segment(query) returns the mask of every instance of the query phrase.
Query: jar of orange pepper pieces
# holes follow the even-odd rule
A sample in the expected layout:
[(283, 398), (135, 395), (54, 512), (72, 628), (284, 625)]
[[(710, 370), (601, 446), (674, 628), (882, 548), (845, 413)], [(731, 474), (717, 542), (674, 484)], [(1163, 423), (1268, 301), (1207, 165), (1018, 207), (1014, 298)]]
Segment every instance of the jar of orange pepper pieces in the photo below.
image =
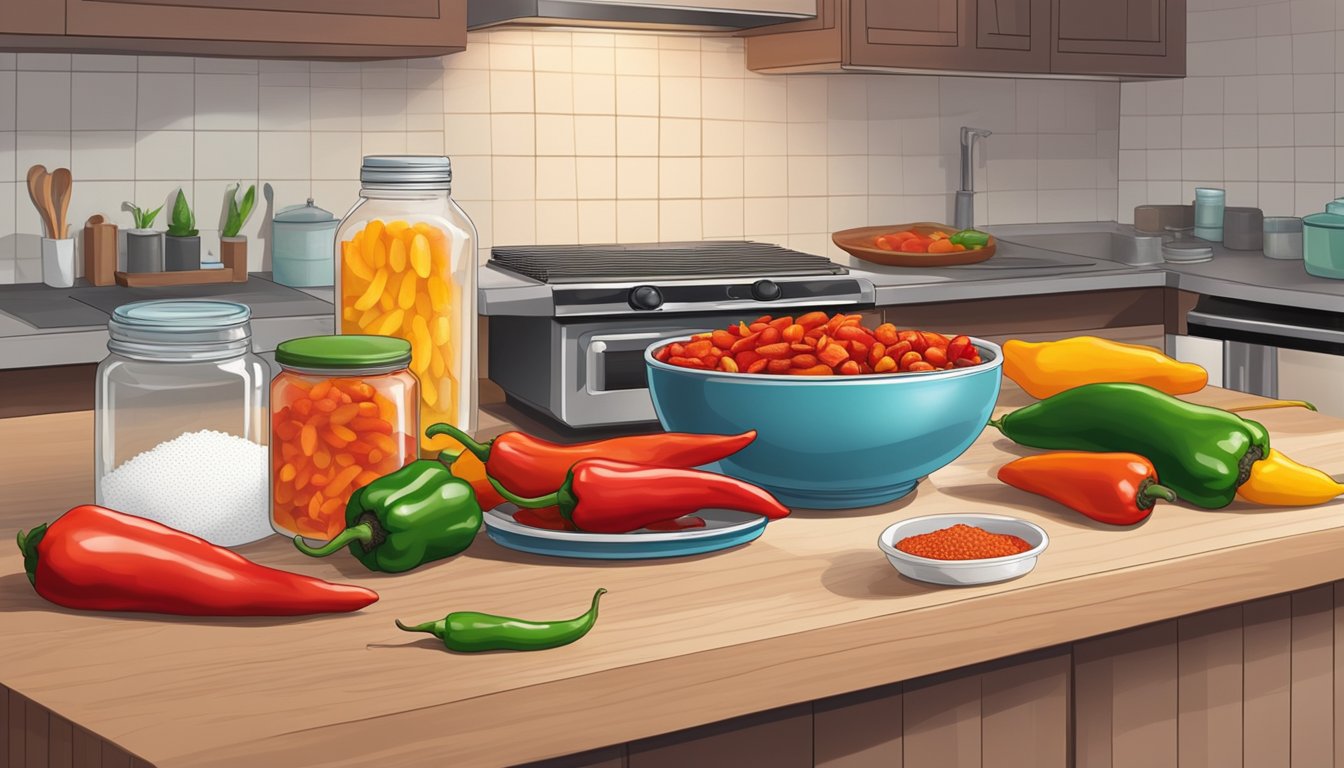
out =
[[(449, 158), (440, 156), (365, 156), (361, 170), (360, 200), (337, 227), (336, 326), (340, 334), (370, 334), (403, 338), (411, 344), (410, 369), (419, 381), (420, 422), (427, 425), (444, 421), (470, 433), (476, 428), (476, 288), (477, 276), (476, 232), (469, 218), (450, 197), (451, 167)], [(459, 445), (447, 437), (421, 437), (421, 449), (427, 456)]]
[(275, 356), (283, 371), (273, 379), (271, 392), (272, 420), (272, 525), (280, 533), (327, 541), (345, 529), (345, 507), (356, 490), (416, 459), (418, 384), (407, 368), (412, 356), (411, 344), (403, 340), (377, 336), (347, 335), (310, 337), (286, 341), (277, 346)]

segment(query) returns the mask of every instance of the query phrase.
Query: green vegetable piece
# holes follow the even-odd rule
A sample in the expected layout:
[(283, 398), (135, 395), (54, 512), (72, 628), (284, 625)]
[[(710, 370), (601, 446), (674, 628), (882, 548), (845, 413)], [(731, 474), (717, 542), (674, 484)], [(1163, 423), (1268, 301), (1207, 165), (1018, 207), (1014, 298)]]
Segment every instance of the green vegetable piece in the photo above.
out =
[(255, 185), (251, 185), (243, 197), (240, 205), (237, 199), (237, 193), (241, 188), (241, 182), (225, 192), (225, 198), (227, 210), (225, 223), (221, 231), (221, 237), (236, 237), (250, 216), (255, 204)]
[(474, 612), (452, 612), (442, 620), (409, 626), (398, 619), (395, 623), (398, 628), (410, 632), (428, 632), (441, 639), (449, 650), (465, 653), (499, 650), (531, 651), (555, 648), (572, 643), (586, 635), (597, 622), (599, 598), (608, 590), (599, 587), (594, 594), (589, 610), (576, 618), (561, 621), (535, 622)]
[(398, 573), (412, 570), (422, 565), (459, 554), (472, 543), (483, 521), (482, 511), (468, 482), (452, 475), (449, 466), (439, 461), (421, 459), (372, 482), (352, 494), (346, 508), (347, 529), (319, 548), (309, 547), (299, 535), (294, 538), (295, 547), (309, 556), (325, 557), (348, 545), (350, 552), (370, 571)]
[(193, 213), (188, 205), (183, 191), (179, 189), (173, 208), (167, 233), (169, 236), (180, 237), (192, 237), (197, 235), (198, 231), (195, 227), (195, 219)]
[(147, 211), (128, 202), (125, 205), (129, 206), (133, 215), (137, 229), (148, 229), (152, 228), (154, 222), (163, 207), (162, 205), (151, 211)]
[(951, 239), (954, 244), (960, 244), (965, 246), (970, 250), (978, 249), (988, 244), (990, 237), (987, 233), (971, 229), (969, 230), (963, 230), (953, 235)]
[(1237, 488), (1249, 478), (1252, 464), (1269, 455), (1269, 436), (1263, 425), (1221, 409), (1189, 403), (1145, 385), (1126, 383), (1099, 383), (1075, 387), (988, 422), (1016, 443), (1042, 449), (1137, 453), (1152, 462), (1162, 484), (1175, 492), (1181, 499), (1201, 507), (1213, 509), (1225, 507), (1234, 500)]

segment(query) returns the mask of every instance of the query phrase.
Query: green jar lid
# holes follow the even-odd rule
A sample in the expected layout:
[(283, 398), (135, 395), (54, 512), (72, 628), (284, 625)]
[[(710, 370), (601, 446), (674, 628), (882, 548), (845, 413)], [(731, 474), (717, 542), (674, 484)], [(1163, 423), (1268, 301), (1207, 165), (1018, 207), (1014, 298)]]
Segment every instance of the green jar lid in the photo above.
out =
[(411, 357), (411, 344), (403, 339), (383, 336), (365, 335), (327, 335), (292, 339), (278, 344), (275, 353), (275, 360), (281, 365), (298, 368), (344, 370), (371, 368), (403, 367), (409, 364)]
[(1304, 224), (1310, 226), (1321, 227), (1333, 229), (1344, 229), (1344, 215), (1329, 213), (1315, 213), (1301, 217)]

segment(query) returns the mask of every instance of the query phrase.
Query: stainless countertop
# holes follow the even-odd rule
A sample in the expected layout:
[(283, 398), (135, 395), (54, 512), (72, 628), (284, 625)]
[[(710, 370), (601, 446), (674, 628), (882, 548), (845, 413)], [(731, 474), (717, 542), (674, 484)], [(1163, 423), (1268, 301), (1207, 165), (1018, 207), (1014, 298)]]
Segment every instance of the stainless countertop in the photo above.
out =
[[(851, 274), (871, 280), (877, 288), (878, 306), (1147, 287), (1171, 287), (1206, 295), (1344, 313), (1344, 280), (1319, 279), (1306, 273), (1301, 262), (1266, 259), (1260, 252), (1232, 251), (1214, 243), (1214, 260), (1201, 264), (1134, 267), (1085, 254), (1065, 253), (1011, 243), (1013, 237), (1133, 230), (1109, 221), (1075, 223), (987, 227), (1000, 241), (999, 253), (983, 265), (928, 269), (889, 268), (857, 261), (850, 264)], [(0, 369), (96, 362), (106, 355), (107, 332), (104, 326), (52, 329), (37, 329), (0, 311)], [(551, 315), (553, 310), (548, 286), (486, 266), (479, 273), (478, 309), (482, 315)], [(257, 351), (266, 352), (288, 337), (332, 332), (331, 315), (254, 319), (253, 328)], [(333, 297), (331, 288), (312, 288), (304, 291), (329, 303)]]

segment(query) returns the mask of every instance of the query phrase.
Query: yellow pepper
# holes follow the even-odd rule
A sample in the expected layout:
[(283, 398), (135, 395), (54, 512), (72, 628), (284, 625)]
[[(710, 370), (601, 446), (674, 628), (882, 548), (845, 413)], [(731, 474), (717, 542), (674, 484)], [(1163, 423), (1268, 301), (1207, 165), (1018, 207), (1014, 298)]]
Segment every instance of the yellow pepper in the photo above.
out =
[(1325, 503), (1344, 493), (1344, 484), (1337, 482), (1320, 470), (1302, 465), (1290, 459), (1272, 447), (1268, 456), (1253, 464), (1249, 477), (1237, 490), (1237, 495), (1256, 504), (1279, 506), (1310, 506)]
[(1091, 336), (1081, 336), (1056, 341), (1035, 343), (1009, 339), (1003, 346), (1005, 375), (1033, 397), (1043, 399), (1082, 385), (1097, 383), (1135, 383), (1149, 386), (1171, 395), (1187, 394), (1204, 389), (1208, 380), (1207, 371), (1199, 365), (1177, 361), (1152, 347), (1122, 343)]

